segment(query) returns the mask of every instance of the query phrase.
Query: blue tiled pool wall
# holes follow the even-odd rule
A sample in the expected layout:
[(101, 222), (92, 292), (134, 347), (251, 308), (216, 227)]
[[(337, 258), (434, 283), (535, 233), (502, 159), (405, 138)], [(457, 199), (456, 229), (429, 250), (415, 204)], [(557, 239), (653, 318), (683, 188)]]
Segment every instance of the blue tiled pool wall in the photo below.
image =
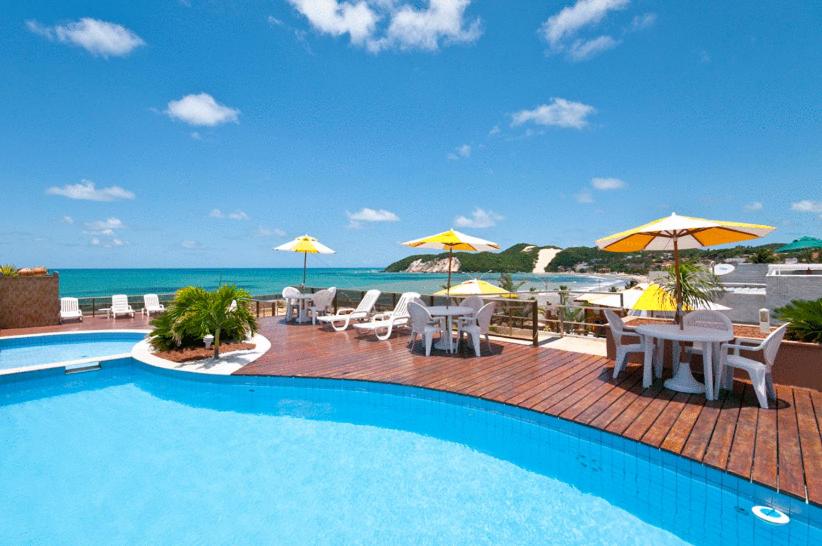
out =
[(27, 347), (58, 343), (63, 344), (74, 344), (103, 341), (133, 340), (135, 344), (145, 337), (146, 333), (132, 332), (117, 331), (113, 332), (81, 332), (66, 334), (59, 334), (37, 335), (8, 338), (0, 338), (0, 349)]
[[(591, 428), (527, 410), (465, 396), (418, 388), (358, 381), (275, 377), (209, 376), (148, 367), (128, 359), (102, 363), (106, 370), (69, 376), (55, 373), (40, 376), (33, 382), (53, 384), (57, 395), (66, 389), (103, 388), (107, 385), (131, 381), (155, 396), (221, 411), (237, 411), (292, 416), (298, 418), (340, 421), (405, 430), (460, 443), (534, 471), (575, 485), (581, 491), (602, 497), (652, 524), (666, 529), (695, 544), (822, 544), (822, 512), (819, 508), (667, 452)], [(783, 527), (771, 526), (754, 518), (749, 509), (755, 504), (776, 505), (790, 513), (794, 521)], [(0, 380), (0, 391), (19, 390), (23, 385)], [(362, 422), (363, 406), (368, 407), (369, 422)], [(175, 379), (171, 381), (155, 381), (157, 375)]]

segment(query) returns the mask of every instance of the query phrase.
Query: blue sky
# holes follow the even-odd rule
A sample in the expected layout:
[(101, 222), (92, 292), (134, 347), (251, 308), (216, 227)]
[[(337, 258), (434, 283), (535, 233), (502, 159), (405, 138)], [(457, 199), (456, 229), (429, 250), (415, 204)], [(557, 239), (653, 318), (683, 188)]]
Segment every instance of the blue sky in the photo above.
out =
[(822, 232), (822, 5), (817, 2), (658, 2), (647, 0), (514, 1), (412, 0), (173, 0), (136, 2), (3, 0), (0, 21), (0, 196), (0, 263), (70, 267), (297, 266), (300, 258), (270, 248), (307, 231), (339, 252), (314, 261), (324, 266), (380, 266), (411, 253), (398, 242), (453, 227), (508, 245), (519, 242), (590, 246), (596, 238), (671, 213), (772, 224), (778, 228), (767, 241), (785, 241)]

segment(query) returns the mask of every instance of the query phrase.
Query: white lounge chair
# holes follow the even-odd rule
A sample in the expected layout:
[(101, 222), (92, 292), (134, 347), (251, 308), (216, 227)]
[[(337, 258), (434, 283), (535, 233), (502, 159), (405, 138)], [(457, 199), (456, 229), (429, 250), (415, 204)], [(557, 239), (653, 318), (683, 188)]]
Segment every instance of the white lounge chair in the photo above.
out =
[(327, 314), (328, 310), (332, 306), (336, 293), (336, 287), (331, 287), (327, 289), (320, 290), (313, 294), (311, 300), (311, 305), (309, 308), (312, 320), (312, 324), (316, 324), (318, 317), (322, 316)]
[[(773, 385), (772, 370), (780, 346), (785, 334), (788, 324), (784, 324), (774, 331), (763, 341), (759, 344), (754, 346), (737, 343), (722, 343), (721, 348), (721, 355), (719, 372), (716, 376), (716, 385), (715, 392), (719, 392), (726, 368), (737, 368), (745, 370), (750, 377), (753, 388), (761, 408), (768, 409), (768, 397), (775, 399), (776, 395)], [(762, 352), (764, 363), (739, 355), (740, 350), (752, 352)], [(735, 354), (727, 354), (732, 348)], [(726, 379), (729, 387), (731, 382)]]
[[(616, 357), (614, 366), (613, 377), (615, 379), (626, 364), (627, 358), (630, 353), (644, 353), (646, 341), (644, 337), (634, 333), (625, 333), (623, 320), (611, 310), (603, 310), (612, 332), (613, 339), (616, 349)], [(625, 343), (623, 338), (634, 338), (638, 339), (639, 343)]]
[(144, 306), (142, 310), (143, 315), (150, 317), (152, 313), (161, 313), (165, 311), (164, 305), (160, 303), (158, 294), (144, 294)]
[[(420, 297), (420, 294), (415, 292), (407, 292), (402, 294), (393, 311), (386, 313), (379, 313), (373, 316), (371, 321), (354, 325), (354, 328), (360, 331), (373, 331), (378, 339), (382, 341), (389, 339), (395, 327), (408, 325), (409, 320), (409, 316), (407, 308), (410, 301)], [(380, 334), (381, 330), (386, 333)]]
[(467, 333), (471, 338), (475, 356), (479, 357), (481, 353), (481, 339), (484, 335), (489, 351), (492, 351), (489, 336), (490, 325), (493, 315), (495, 307), (495, 302), (489, 302), (481, 307), (475, 314), (472, 322), (461, 322), (460, 327), (460, 338), (462, 332)]
[(422, 337), (424, 341), (426, 356), (430, 356), (434, 333), (442, 333), (444, 326), (444, 316), (439, 320), (433, 319), (426, 307), (417, 301), (410, 301), (408, 304), (408, 311), (410, 319), (411, 331), (411, 343), (410, 350), (413, 352), (418, 336)]
[(336, 331), (343, 331), (347, 329), (352, 321), (359, 321), (367, 319), (370, 315), (381, 293), (379, 290), (368, 290), (356, 308), (342, 308), (338, 309), (336, 314), (332, 315), (321, 316), (316, 319), (321, 323), (330, 325)]
[(135, 317), (135, 312), (128, 302), (127, 295), (121, 294), (112, 296), (112, 305), (108, 312), (115, 320), (118, 315), (128, 315), (132, 317)]
[(286, 309), (286, 322), (290, 321), (295, 311), (299, 314), (300, 304), (299, 296), (301, 296), (301, 292), (295, 287), (288, 286), (283, 289), (282, 296), (285, 301)]
[(79, 307), (79, 301), (77, 298), (69, 297), (65, 297), (60, 299), (61, 308), (60, 313), (60, 321), (61, 323), (66, 320), (79, 319), (79, 321), (83, 321), (83, 314)]

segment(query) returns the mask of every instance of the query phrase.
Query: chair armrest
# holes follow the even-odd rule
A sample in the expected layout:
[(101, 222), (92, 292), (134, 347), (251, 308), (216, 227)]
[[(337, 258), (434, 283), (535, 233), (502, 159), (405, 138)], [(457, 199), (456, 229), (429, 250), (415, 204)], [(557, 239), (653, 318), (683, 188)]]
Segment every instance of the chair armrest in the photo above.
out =
[(349, 307), (341, 307), (343, 308), (338, 308), (337, 313), (339, 315), (352, 314), (355, 310), (356, 309)]
[(374, 314), (371, 318), (375, 321), (380, 320), (385, 320), (389, 318), (391, 314), (389, 313), (378, 313)]
[(720, 349), (720, 353), (726, 354), (732, 348), (737, 355), (741, 350), (752, 352), (760, 351), (764, 348), (762, 343), (754, 346), (747, 345), (743, 345), (738, 343), (722, 343)]

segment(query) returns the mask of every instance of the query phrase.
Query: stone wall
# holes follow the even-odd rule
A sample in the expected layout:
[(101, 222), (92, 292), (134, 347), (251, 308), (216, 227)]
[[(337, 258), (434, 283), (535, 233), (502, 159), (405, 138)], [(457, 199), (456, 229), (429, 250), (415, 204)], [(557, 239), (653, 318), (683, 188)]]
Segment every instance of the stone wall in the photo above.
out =
[(31, 277), (0, 277), (0, 328), (16, 328), (52, 325), (59, 323), (59, 278), (57, 274), (43, 276)]

